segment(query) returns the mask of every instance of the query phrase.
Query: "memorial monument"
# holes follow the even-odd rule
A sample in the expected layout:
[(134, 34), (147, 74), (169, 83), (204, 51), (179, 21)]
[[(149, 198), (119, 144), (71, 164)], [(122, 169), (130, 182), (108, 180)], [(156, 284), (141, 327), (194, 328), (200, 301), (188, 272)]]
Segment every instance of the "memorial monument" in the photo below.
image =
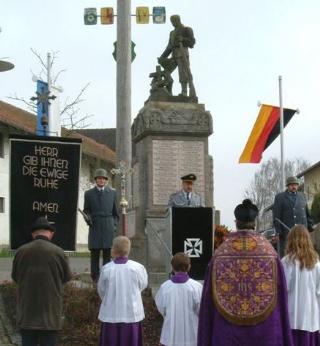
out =
[[(198, 103), (190, 67), (188, 50), (194, 46), (195, 40), (192, 28), (183, 26), (179, 16), (175, 15), (170, 18), (175, 29), (170, 33), (168, 45), (158, 60), (159, 64), (150, 76), (152, 78), (150, 96), (134, 120), (132, 127), (133, 153), (132, 167), (133, 211), (129, 215), (129, 236), (133, 237), (133, 251), (136, 259), (145, 263), (150, 273), (167, 273), (163, 260), (169, 256), (169, 252), (163, 244), (169, 241), (165, 216), (168, 211), (167, 206), (169, 195), (181, 188), (181, 176), (192, 173), (198, 177), (195, 186), (196, 192), (202, 196), (206, 207), (213, 207), (213, 161), (208, 151), (208, 137), (213, 133), (212, 118), (210, 112), (206, 110), (203, 104)], [(181, 87), (181, 93), (176, 96), (172, 94), (173, 79), (171, 75), (177, 66)]]

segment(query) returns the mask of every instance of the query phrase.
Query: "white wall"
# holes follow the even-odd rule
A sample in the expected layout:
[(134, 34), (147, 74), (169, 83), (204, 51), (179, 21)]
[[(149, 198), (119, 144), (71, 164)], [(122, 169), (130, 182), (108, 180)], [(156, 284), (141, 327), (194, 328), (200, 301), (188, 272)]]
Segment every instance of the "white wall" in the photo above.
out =
[[(78, 205), (81, 210), (83, 210), (84, 202), (84, 192), (92, 187), (93, 187), (93, 185), (90, 180), (90, 171), (89, 160), (83, 158), (81, 164), (80, 176), (79, 189), (79, 194)], [(87, 244), (88, 242), (88, 227), (85, 222), (81, 214), (78, 211), (77, 218), (77, 244)]]

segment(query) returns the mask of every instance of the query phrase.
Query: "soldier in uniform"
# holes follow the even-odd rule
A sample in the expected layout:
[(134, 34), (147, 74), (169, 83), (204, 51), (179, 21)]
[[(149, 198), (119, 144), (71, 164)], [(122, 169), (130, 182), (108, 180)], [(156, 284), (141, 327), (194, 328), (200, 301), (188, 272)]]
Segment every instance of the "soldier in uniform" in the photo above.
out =
[[(181, 22), (180, 15), (172, 15), (170, 18), (171, 22), (174, 27), (174, 30), (170, 32), (169, 42), (166, 48), (162, 54), (158, 59), (159, 63), (163, 66), (165, 70), (171, 74), (177, 66), (178, 68), (179, 77), (179, 81), (181, 84), (181, 95), (188, 96), (188, 86), (189, 84), (190, 97), (196, 97), (195, 89), (193, 83), (193, 79), (190, 68), (189, 54), (188, 49), (194, 47), (195, 41), (193, 30), (189, 27), (185, 27)], [(170, 58), (167, 57), (171, 54)]]
[(100, 270), (99, 265), (101, 249), (103, 253), (103, 264), (104, 264), (110, 261), (112, 243), (115, 235), (119, 218), (117, 207), (116, 191), (107, 185), (108, 179), (106, 170), (100, 168), (95, 171), (94, 179), (96, 183), (95, 187), (85, 192), (84, 201), (84, 212), (91, 220), (89, 227), (88, 245), (91, 255), (91, 276), (93, 281), (96, 282), (99, 278)]
[(282, 258), (284, 255), (287, 237), (290, 229), (297, 224), (303, 224), (310, 232), (313, 231), (313, 223), (307, 204), (306, 196), (301, 192), (298, 191), (299, 182), (296, 177), (289, 177), (286, 182), (287, 190), (276, 195), (273, 207), (273, 214), (274, 226), (279, 239), (278, 244), (280, 257)]
[(200, 195), (195, 193), (193, 190), (194, 190), (194, 182), (197, 179), (195, 174), (189, 174), (181, 177), (182, 183), (182, 189), (179, 191), (170, 195), (169, 201), (168, 204), (168, 208), (175, 207), (204, 207), (204, 204)]

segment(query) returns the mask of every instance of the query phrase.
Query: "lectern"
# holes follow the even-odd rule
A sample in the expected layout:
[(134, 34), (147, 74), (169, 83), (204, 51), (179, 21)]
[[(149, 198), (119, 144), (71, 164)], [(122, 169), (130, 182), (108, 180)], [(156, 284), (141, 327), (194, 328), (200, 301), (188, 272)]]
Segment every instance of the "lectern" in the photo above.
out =
[(172, 254), (179, 252), (184, 252), (191, 258), (191, 266), (190, 277), (197, 280), (203, 280), (207, 266), (212, 256), (213, 248), (213, 208), (172, 208), (170, 215), (171, 215), (171, 222)]

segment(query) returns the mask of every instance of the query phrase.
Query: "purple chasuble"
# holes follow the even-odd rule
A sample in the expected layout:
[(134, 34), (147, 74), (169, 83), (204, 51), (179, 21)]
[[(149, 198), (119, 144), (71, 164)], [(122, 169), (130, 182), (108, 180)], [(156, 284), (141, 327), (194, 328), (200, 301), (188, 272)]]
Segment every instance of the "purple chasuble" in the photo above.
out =
[[(207, 269), (205, 277), (199, 316), (198, 341), (198, 346), (293, 346), (287, 306), (287, 286), (281, 262), (271, 245), (265, 238), (251, 231), (239, 231), (230, 235), (227, 239), (217, 250)], [(257, 299), (256, 305), (251, 302)], [(257, 316), (256, 320), (251, 316)]]
[(189, 279), (189, 277), (187, 273), (185, 272), (178, 272), (174, 274), (170, 279), (173, 283), (175, 283), (179, 284), (187, 282)]
[(99, 346), (143, 346), (142, 326), (141, 322), (129, 323), (111, 323), (105, 322), (101, 324), (100, 341)]
[(314, 332), (310, 332), (301, 330), (297, 330), (293, 329), (292, 331), (293, 341), (294, 346), (320, 346), (320, 336), (319, 331)]

